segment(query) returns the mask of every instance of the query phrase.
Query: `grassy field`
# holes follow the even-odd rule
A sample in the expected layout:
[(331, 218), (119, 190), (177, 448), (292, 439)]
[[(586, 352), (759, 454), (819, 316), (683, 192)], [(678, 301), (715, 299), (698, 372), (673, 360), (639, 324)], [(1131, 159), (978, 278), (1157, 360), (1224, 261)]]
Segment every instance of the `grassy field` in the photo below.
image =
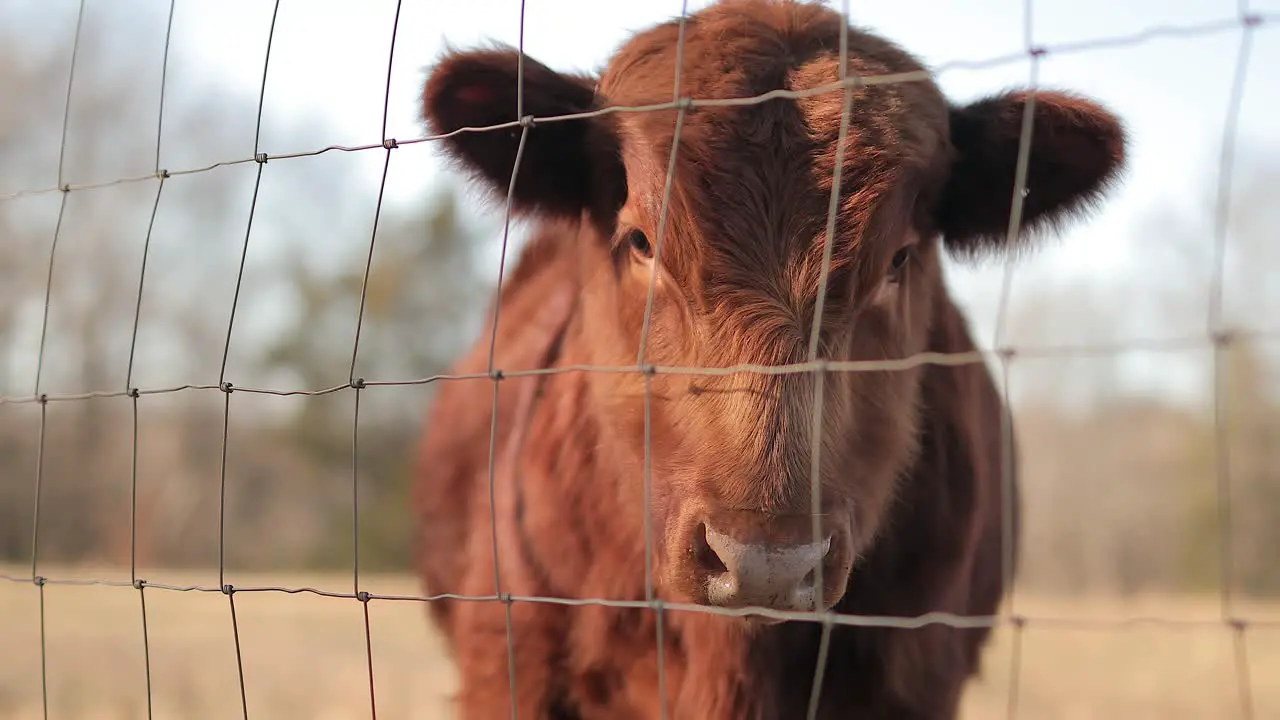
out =
[[(1239, 718), (1239, 684), (1232, 636), (1220, 625), (1173, 626), (1156, 624), (1086, 626), (1032, 622), (1022, 635), (1017, 717), (1049, 720)], [(246, 699), (250, 718), (357, 718), (370, 716), (370, 693), (363, 610), (357, 601), (304, 593), (248, 592), (234, 595)], [(139, 592), (128, 587), (52, 585), (45, 587), (48, 717), (52, 719), (145, 718), (147, 693)], [(217, 592), (151, 590), (145, 592), (151, 667), (151, 694), (154, 718), (240, 718), (241, 696), (229, 598)], [(451, 718), (448, 698), (456, 680), (452, 666), (428, 625), (421, 602), (378, 600), (369, 604), (375, 696), (378, 718)], [(38, 591), (31, 584), (0, 581), (0, 718), (41, 718), (42, 712)], [(1161, 598), (1072, 600), (1018, 596), (1018, 611), (1034, 618), (1115, 618), (1135, 615), (1213, 621), (1219, 611), (1213, 599)], [(1280, 606), (1251, 606), (1239, 614), (1277, 624), (1251, 630), (1246, 637), (1255, 718), (1280, 718)], [(1002, 631), (989, 650), (985, 679), (973, 685), (966, 701), (964, 718), (1005, 718), (1008, 703), (1012, 647), (1010, 631)], [(236, 575), (226, 579), (237, 586), (306, 587), (349, 593), (351, 576)], [(362, 588), (379, 594), (414, 595), (420, 590), (410, 577), (362, 576)], [(148, 573), (148, 581), (174, 585), (217, 586), (217, 573)], [(41, 574), (56, 578), (127, 579), (127, 571), (43, 568)], [(0, 572), (22, 577), (29, 569), (0, 566)]]

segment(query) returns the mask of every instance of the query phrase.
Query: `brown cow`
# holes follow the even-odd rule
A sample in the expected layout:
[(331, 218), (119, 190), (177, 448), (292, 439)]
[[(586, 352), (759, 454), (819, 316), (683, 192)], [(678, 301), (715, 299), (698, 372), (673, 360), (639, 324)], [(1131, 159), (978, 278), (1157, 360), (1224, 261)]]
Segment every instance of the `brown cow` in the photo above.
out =
[[(482, 596), (495, 594), (495, 537), (503, 591), (517, 600), (439, 600), (429, 604), (460, 665), (462, 718), (509, 717), (508, 616), (517, 708), (521, 718), (659, 718), (657, 612), (641, 606), (547, 603), (519, 596), (645, 601), (645, 509), (652, 519), (652, 580), (662, 601), (737, 608), (737, 615), (676, 608), (661, 613), (667, 713), (674, 719), (804, 718), (823, 628), (810, 620), (771, 622), (741, 616), (748, 605), (781, 613), (814, 607), (859, 615), (993, 614), (1003, 592), (1003, 491), (1002, 399), (983, 364), (825, 373), (820, 394), (820, 543), (811, 536), (811, 431), (817, 373), (691, 373), (585, 372), (568, 366), (635, 366), (652, 272), (657, 277), (644, 363), (688, 367), (805, 362), (818, 295), (844, 92), (838, 89), (747, 104), (696, 105), (683, 115), (662, 247), (655, 248), (678, 110), (606, 113), (530, 126), (512, 191), (513, 212), (539, 219), (535, 234), (501, 291), (494, 369), (570, 368), (562, 373), (502, 377), (490, 491), (491, 379), (444, 381), (431, 412), (417, 477), (422, 579), (429, 592)], [(879, 360), (974, 350), (970, 330), (943, 283), (941, 251), (970, 257), (1004, 248), (1026, 94), (1005, 92), (964, 106), (951, 105), (928, 76), (853, 88), (820, 346), (824, 360)], [(820, 5), (778, 0), (725, 0), (686, 19), (680, 95), (699, 99), (748, 97), (779, 89), (803, 91), (838, 82), (842, 16)], [(965, 681), (976, 673), (987, 630), (933, 624), (917, 629), (840, 625), (831, 632), (819, 717), (954, 718)], [(1063, 221), (1100, 199), (1123, 166), (1126, 137), (1119, 119), (1087, 99), (1043, 90), (1037, 93), (1020, 237)], [(673, 20), (632, 36), (597, 77), (562, 74), (525, 57), (523, 113), (540, 117), (671, 102), (680, 24)], [(515, 121), (518, 53), (501, 47), (448, 53), (424, 85), (424, 118), (434, 134)], [(457, 132), (442, 142), (452, 159), (505, 199), (522, 131)], [(923, 70), (917, 59), (871, 33), (848, 30), (848, 72), (866, 77)], [(484, 374), (489, 367), (488, 328), (455, 372)], [(651, 494), (645, 507), (645, 382), (651, 384)]]

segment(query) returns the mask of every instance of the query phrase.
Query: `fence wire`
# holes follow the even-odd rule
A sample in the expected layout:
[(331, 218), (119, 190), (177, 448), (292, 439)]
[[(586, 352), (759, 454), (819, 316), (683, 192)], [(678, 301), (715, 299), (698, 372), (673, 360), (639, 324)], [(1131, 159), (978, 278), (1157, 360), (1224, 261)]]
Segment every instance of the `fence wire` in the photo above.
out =
[[(1006, 623), (1013, 629), (1006, 717), (1016, 717), (1024, 631), (1029, 624), (1083, 630), (1152, 625), (1166, 627), (1224, 627), (1231, 635), (1241, 717), (1254, 717), (1246, 633), (1252, 628), (1280, 628), (1280, 620), (1242, 618), (1234, 612), (1230, 460), (1226, 442), (1224, 351), (1245, 335), (1225, 327), (1222, 315), (1227, 220), (1238, 123), (1254, 32), (1280, 15), (1251, 12), (1247, 0), (1239, 0), (1236, 18), (1179, 26), (1152, 26), (1135, 33), (1057, 44), (1035, 44), (1032, 33), (1034, 0), (1024, 0), (1024, 50), (987, 59), (944, 62), (931, 72), (908, 72), (871, 76), (848, 75), (848, 24), (841, 29), (839, 81), (803, 91), (777, 90), (749, 97), (712, 99), (681, 96), (687, 1), (680, 11), (672, 101), (644, 106), (609, 106), (588, 112), (542, 117), (524, 115), (524, 1), (520, 7), (517, 121), (404, 140), (387, 137), (387, 121), (401, 2), (397, 2), (390, 35), (380, 142), (356, 146), (333, 145), (306, 151), (270, 155), (259, 146), (272, 43), (281, 4), (276, 0), (264, 55), (253, 156), (173, 171), (161, 167), (161, 137), (175, 0), (169, 3), (159, 95), (154, 171), (146, 175), (71, 184), (64, 175), (68, 125), (84, 11), (81, 0), (77, 14), (67, 85), (56, 186), (0, 194), (0, 202), (61, 191), (62, 195), (49, 252), (43, 319), (34, 390), (31, 396), (0, 396), (0, 405), (39, 404), (40, 415), (29, 577), (0, 574), (0, 581), (33, 584), (39, 596), (40, 673), (44, 715), (49, 717), (45, 588), (49, 585), (131, 587), (138, 592), (149, 719), (153, 702), (146, 591), (220, 593), (227, 597), (243, 717), (250, 716), (235, 599), (242, 593), (305, 594), (358, 601), (362, 613), (371, 718), (377, 714), (369, 603), (450, 600), (502, 603), (505, 607), (511, 715), (517, 718), (516, 661), (511, 628), (513, 603), (643, 609), (655, 612), (659, 688), (662, 718), (668, 717), (663, 629), (664, 614), (671, 611), (817, 622), (823, 629), (806, 717), (815, 717), (833, 626), (918, 629), (935, 623), (960, 628), (993, 628)], [(381, 594), (362, 590), (359, 561), (359, 433), (361, 392), (374, 387), (409, 386), (452, 380), (489, 378), (493, 383), (488, 479), (489, 502), (493, 514), (499, 388), (505, 378), (584, 372), (643, 374), (644, 380), (644, 494), (647, 506), (651, 491), (651, 376), (658, 374), (717, 376), (742, 373), (769, 375), (812, 373), (816, 382), (812, 431), (821, 425), (825, 373), (907, 369), (923, 365), (960, 366), (997, 359), (1003, 396), (1009, 398), (1009, 369), (1015, 358), (1108, 356), (1129, 351), (1177, 352), (1211, 346), (1214, 359), (1215, 472), (1220, 526), (1222, 530), (1219, 619), (1157, 617), (1087, 618), (1020, 614), (1013, 603), (1011, 407), (1006, 403), (1001, 422), (1005, 469), (1002, 485), (1004, 520), (1002, 560), (1006, 587), (1000, 613), (989, 616), (965, 616), (938, 611), (907, 617), (716, 607), (664, 601), (653, 592), (650, 513), (645, 512), (645, 600), (524, 596), (503, 591), (495, 519), (491, 516), (495, 593), (488, 595), (439, 594), (411, 595)], [(993, 348), (959, 353), (925, 352), (893, 361), (832, 361), (818, 359), (818, 344), (825, 294), (819, 291), (807, 361), (782, 365), (743, 364), (721, 367), (686, 367), (645, 364), (645, 353), (676, 162), (686, 112), (692, 108), (754, 105), (774, 98), (801, 98), (842, 90), (844, 99), (825, 235), (820, 287), (828, 283), (853, 89), (878, 84), (925, 81), (950, 69), (986, 69), (1029, 59), (1030, 72), (1007, 236), (1012, 239), (1021, 223), (1039, 67), (1044, 57), (1145, 44), (1155, 39), (1200, 37), (1232, 31), (1241, 32), (1221, 148), (1214, 230), (1214, 263), (1206, 335), (1073, 346), (1006, 346), (1004, 339), (1014, 265), (1005, 261)], [(621, 113), (661, 111), (677, 111), (636, 365), (620, 366), (564, 365), (553, 368), (498, 368), (494, 361), (500, 306), (496, 301), (505, 273), (514, 190), (529, 130), (536, 125)], [(405, 145), (437, 141), (466, 132), (493, 132), (517, 129), (521, 132), (506, 201), (486, 373), (445, 373), (417, 379), (368, 379), (355, 376), (367, 294), (388, 171), (394, 150)], [(268, 161), (380, 149), (386, 151), (361, 290), (348, 382), (325, 389), (242, 388), (228, 381), (226, 370), (261, 179)], [(225, 577), (226, 484), (231, 395), (236, 392), (280, 396), (319, 396), (352, 391), (352, 591), (346, 592), (309, 587), (233, 586)], [(167, 178), (253, 162), (257, 170), (217, 383), (143, 388), (133, 385), (133, 368), (152, 232)], [(58, 243), (69, 193), (155, 180), (157, 186), (142, 253), (125, 388), (68, 394), (47, 393), (41, 382)], [(48, 403), (128, 396), (132, 405), (130, 580), (53, 578), (40, 574), (38, 545)], [(142, 398), (190, 391), (223, 393), (217, 586), (163, 584), (137, 576), (138, 403)], [(819, 444), (813, 432), (811, 478), (815, 541), (819, 540)], [(1280, 330), (1247, 333), (1249, 338), (1280, 339)], [(815, 587), (822, 588), (821, 565), (817, 565)], [(840, 13), (849, 18), (848, 1), (843, 0)]]

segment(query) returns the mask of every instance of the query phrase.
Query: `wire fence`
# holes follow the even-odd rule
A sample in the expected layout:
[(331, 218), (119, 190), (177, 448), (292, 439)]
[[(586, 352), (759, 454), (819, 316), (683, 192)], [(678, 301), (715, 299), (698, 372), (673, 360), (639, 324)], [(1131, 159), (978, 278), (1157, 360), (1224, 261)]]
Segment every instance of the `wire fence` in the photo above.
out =
[[(1137, 33), (1058, 44), (1037, 44), (1032, 36), (1033, 0), (1024, 0), (1024, 51), (989, 58), (942, 63), (932, 71), (869, 76), (848, 75), (848, 25), (840, 38), (840, 81), (802, 91), (779, 90), (749, 97), (709, 99), (682, 96), (680, 81), (688, 6), (682, 6), (672, 101), (644, 106), (609, 106), (595, 111), (549, 117), (525, 116), (523, 78), (525, 10), (521, 2), (517, 121), (409, 139), (387, 137), (387, 118), (401, 3), (397, 2), (390, 35), (380, 141), (358, 146), (332, 145), (304, 152), (270, 154), (261, 147), (262, 110), (279, 5), (276, 0), (263, 60), (254, 148), (250, 156), (192, 168), (161, 168), (161, 136), (174, 2), (170, 1), (160, 93), (154, 171), (141, 176), (74, 182), (64, 174), (70, 101), (76, 89), (76, 67), (84, 10), (81, 0), (71, 57), (56, 186), (23, 190), (0, 197), (0, 203), (32, 195), (61, 193), (58, 218), (49, 247), (44, 316), (32, 395), (0, 397), (0, 405), (35, 404), (40, 407), (39, 453), (34, 475), (35, 499), (29, 576), (0, 575), (5, 582), (32, 584), (39, 595), (42, 696), (48, 717), (48, 677), (46, 664), (45, 588), (51, 585), (97, 585), (136, 590), (147, 679), (147, 712), (152, 713), (151, 658), (147, 619), (147, 591), (210, 593), (225, 595), (236, 655), (242, 713), (250, 717), (235, 599), (243, 593), (305, 594), (359, 602), (363, 611), (371, 718), (377, 716), (369, 602), (429, 602), (442, 599), (503, 603), (506, 607), (509, 680), (514, 691), (517, 671), (511, 637), (511, 607), (514, 602), (647, 609), (657, 613), (658, 697), (666, 699), (662, 614), (684, 612), (737, 616), (750, 614), (821, 623), (823, 634), (807, 717), (814, 718), (833, 626), (917, 628), (936, 623), (962, 628), (1009, 626), (1014, 630), (1007, 717), (1017, 717), (1022, 633), (1029, 625), (1103, 629), (1138, 625), (1221, 627), (1232, 636), (1240, 715), (1255, 717), (1246, 635), (1254, 627), (1280, 628), (1280, 620), (1252, 619), (1236, 614), (1232, 596), (1231, 468), (1226, 448), (1223, 353), (1243, 335), (1224, 325), (1222, 309), (1224, 256), (1238, 118), (1255, 30), (1280, 19), (1280, 15), (1254, 12), (1241, 0), (1235, 18), (1191, 25), (1150, 27)], [(820, 291), (806, 362), (778, 365), (743, 364), (723, 367), (664, 366), (645, 363), (656, 276), (651, 274), (639, 355), (634, 366), (563, 365), (552, 368), (501, 368), (492, 360), (499, 322), (497, 303), (490, 333), (488, 371), (405, 379), (366, 379), (355, 374), (368, 285), (389, 165), (396, 148), (440, 140), (462, 133), (519, 130), (520, 143), (505, 204), (498, 288), (505, 277), (514, 188), (529, 131), (534, 126), (610, 114), (676, 110), (678, 114), (653, 252), (655, 267), (662, 250), (674, 170), (686, 111), (700, 107), (753, 105), (767, 100), (843, 92), (844, 102), (826, 229), (821, 284), (827, 284), (853, 89), (864, 86), (930, 80), (933, 74), (952, 69), (982, 69), (1030, 60), (1029, 101), (1024, 116), (1008, 235), (1012, 238), (1020, 224), (1032, 128), (1031, 117), (1041, 61), (1046, 57), (1139, 45), (1156, 39), (1197, 37), (1237, 31), (1241, 33), (1221, 151), (1214, 233), (1214, 270), (1204, 334), (1167, 339), (1067, 346), (1012, 347), (1004, 343), (1013, 264), (1005, 263), (993, 346), (965, 353), (924, 352), (901, 360), (844, 362), (821, 360), (816, 350), (825, 293)], [(1018, 358), (1107, 356), (1139, 349), (1166, 352), (1208, 347), (1214, 351), (1214, 415), (1219, 519), (1225, 535), (1222, 541), (1220, 615), (1216, 620), (1146, 616), (1110, 619), (1031, 616), (1017, 612), (1012, 582), (1008, 582), (999, 615), (965, 616), (941, 612), (905, 617), (724, 608), (663, 601), (655, 595), (651, 576), (652, 533), (646, 521), (646, 599), (638, 600), (525, 596), (503, 592), (495, 521), (493, 543), (495, 593), (482, 595), (394, 595), (364, 591), (359, 563), (359, 433), (361, 396), (369, 388), (417, 385), (464, 379), (490, 379), (493, 383), (488, 485), (492, 510), (500, 382), (506, 378), (567, 373), (640, 373), (646, 379), (644, 485), (647, 500), (651, 484), (649, 379), (658, 374), (720, 376), (739, 373), (774, 375), (814, 373), (820, 398), (826, 371), (900, 370), (925, 365), (959, 366), (998, 360), (1000, 384), (1007, 399), (1009, 367)], [(341, 152), (376, 151), (385, 153), (357, 320), (349, 381), (332, 387), (305, 389), (240, 387), (228, 379), (227, 362), (237, 318), (237, 307), (263, 173), (270, 162)], [(309, 587), (237, 586), (227, 582), (225, 568), (227, 459), (231, 399), (237, 392), (281, 396), (315, 396), (349, 392), (353, 395), (351, 477), (354, 564), (350, 592)], [(250, 162), (258, 165), (217, 383), (146, 388), (133, 385), (133, 368), (152, 231), (167, 179)], [(155, 181), (155, 197), (141, 264), (127, 376), (122, 389), (62, 394), (49, 391), (42, 382), (49, 311), (64, 211), (69, 193)], [(130, 580), (56, 578), (41, 574), (39, 546), (47, 405), (109, 397), (131, 398), (133, 417)], [(223, 397), (217, 586), (163, 584), (139, 577), (137, 557), (138, 404), (143, 397), (188, 391), (219, 392)], [(819, 503), (817, 435), (815, 431), (811, 479), (815, 517)], [(1006, 473), (1003, 484), (1007, 539), (1012, 478)], [(1009, 410), (1002, 419), (1005, 453), (1011, 452)], [(1004, 570), (1006, 580), (1012, 579), (1012, 555), (1006, 542)], [(813, 429), (821, 423), (823, 403), (814, 402)], [(1277, 330), (1249, 333), (1252, 338), (1280, 338)], [(815, 585), (822, 588), (820, 564)], [(513, 690), (511, 713), (517, 715)], [(847, 0), (840, 11), (849, 17)]]

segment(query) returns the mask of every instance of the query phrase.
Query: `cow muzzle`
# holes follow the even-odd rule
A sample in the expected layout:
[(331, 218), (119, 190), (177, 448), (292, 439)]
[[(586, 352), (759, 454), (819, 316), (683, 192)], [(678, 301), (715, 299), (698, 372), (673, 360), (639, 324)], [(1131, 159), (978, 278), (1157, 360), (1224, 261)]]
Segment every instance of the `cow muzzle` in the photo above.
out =
[(700, 601), (709, 605), (730, 608), (756, 607), (780, 611), (821, 611), (831, 608), (844, 594), (851, 566), (850, 533), (846, 516), (828, 514), (821, 517), (817, 540), (813, 535), (812, 515), (782, 516), (750, 511), (711, 513), (692, 527), (691, 545), (694, 577)]

